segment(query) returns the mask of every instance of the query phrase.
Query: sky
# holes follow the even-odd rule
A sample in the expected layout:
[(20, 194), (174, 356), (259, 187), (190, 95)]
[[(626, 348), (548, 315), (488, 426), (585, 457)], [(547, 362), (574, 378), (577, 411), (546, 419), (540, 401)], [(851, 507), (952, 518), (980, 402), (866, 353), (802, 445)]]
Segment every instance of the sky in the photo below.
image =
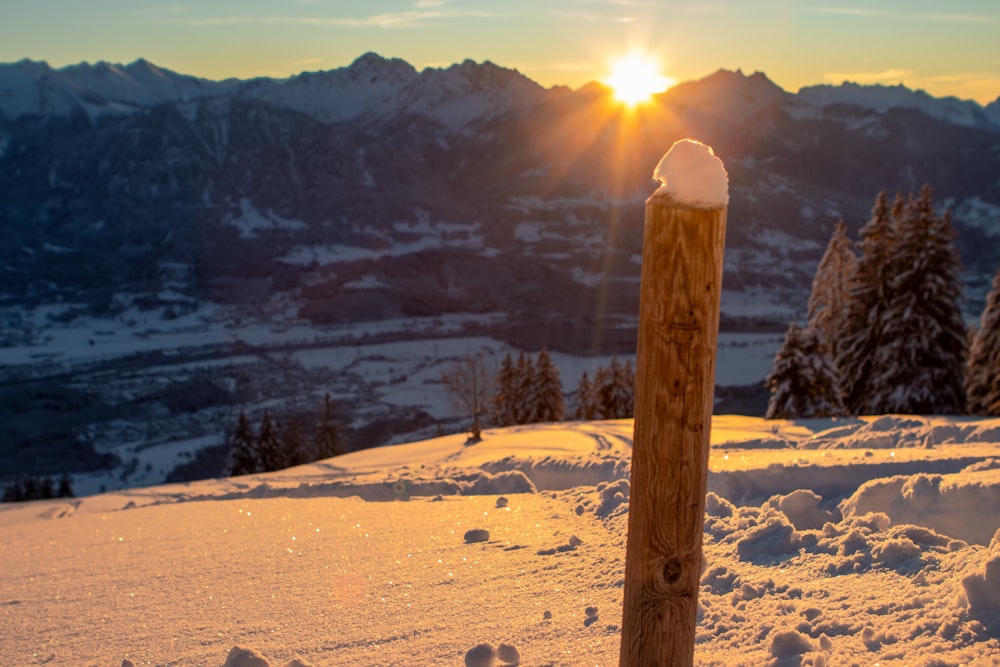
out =
[(546, 87), (562, 84), (573, 88), (609, 77), (613, 61), (633, 51), (647, 52), (661, 64), (662, 76), (679, 81), (701, 78), (721, 68), (763, 73), (788, 91), (819, 83), (903, 84), (938, 96), (953, 95), (985, 104), (1000, 98), (1000, 4), (994, 0), (853, 0), (699, 0), (373, 0), (282, 0), (201, 0), (194, 2), (151, 0), (0, 0), (0, 63), (42, 59), (55, 67), (102, 60), (125, 64), (141, 57), (174, 71), (212, 79), (292, 76), (300, 72), (342, 68), (367, 51), (404, 59), (418, 68), (443, 67), (470, 58), (516, 69)]

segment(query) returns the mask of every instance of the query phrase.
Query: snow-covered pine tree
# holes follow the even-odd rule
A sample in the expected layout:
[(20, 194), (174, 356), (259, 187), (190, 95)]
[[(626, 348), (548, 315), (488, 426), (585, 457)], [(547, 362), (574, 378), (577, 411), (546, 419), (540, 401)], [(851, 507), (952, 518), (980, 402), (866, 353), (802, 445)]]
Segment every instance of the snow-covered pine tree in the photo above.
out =
[(301, 418), (297, 415), (291, 414), (283, 421), (280, 438), (282, 448), (285, 454), (285, 467), (290, 467), (310, 462), (316, 460), (312, 455), (312, 449), (307, 442), (303, 432)]
[(626, 400), (625, 402), (627, 417), (634, 417), (635, 413), (635, 371), (632, 366), (631, 359), (627, 359), (622, 369), (622, 384), (625, 388), (626, 392)]
[(334, 404), (328, 392), (324, 397), (323, 409), (314, 434), (312, 450), (312, 460), (320, 460), (337, 456), (344, 453), (343, 439), (338, 425), (334, 416)]
[(536, 422), (535, 370), (534, 363), (528, 356), (521, 352), (518, 357), (515, 369), (514, 389), (511, 412), (514, 424), (524, 424)]
[(931, 188), (925, 184), (917, 198), (911, 196), (895, 223), (897, 227), (897, 266), (890, 289), (888, 309), (884, 314), (881, 343), (873, 360), (871, 380), (873, 392), (868, 404), (871, 413), (940, 414), (959, 414), (964, 412), (965, 400), (964, 374), (967, 348), (967, 331), (960, 306), (963, 294), (960, 278), (960, 260), (954, 244), (955, 234), (949, 214), (935, 215)]
[(72, 480), (68, 473), (64, 472), (60, 478), (59, 484), (57, 492), (57, 497), (62, 498), (71, 498), (76, 496), (72, 488)]
[(534, 368), (535, 389), (534, 390), (536, 410), (535, 422), (554, 422), (561, 421), (565, 415), (565, 405), (563, 396), (561, 379), (558, 370), (553, 363), (550, 355), (544, 347), (539, 353), (535, 361)]
[(841, 400), (836, 373), (829, 361), (829, 357), (816, 330), (810, 328), (800, 329), (794, 321), (788, 329), (783, 344), (776, 357), (773, 368), (765, 382), (772, 392), (765, 417), (769, 419), (788, 419), (842, 416), (845, 411)]
[(252, 427), (244, 412), (241, 409), (235, 430), (229, 439), (227, 461), (225, 471), (228, 476), (235, 476), (255, 473), (261, 471), (257, 448), (257, 444)]
[(0, 501), (6, 503), (21, 502), (25, 500), (24, 495), (24, 491), (20, 480), (15, 480), (14, 483), (6, 487)]
[(590, 379), (587, 372), (583, 372), (575, 396), (575, 405), (574, 418), (580, 420), (594, 420), (598, 418), (600, 414), (600, 401), (596, 386)]
[(491, 402), (491, 419), (494, 424), (502, 427), (517, 424), (514, 413), (516, 398), (515, 394), (518, 383), (517, 378), (517, 371), (510, 353), (507, 353), (502, 361), (496, 380), (496, 390)]
[[(860, 232), (860, 252), (850, 289), (850, 294), (840, 342), (837, 346), (835, 364), (842, 382), (844, 405), (848, 412), (854, 414), (879, 414), (878, 394), (883, 388), (874, 386), (872, 381), (876, 356), (882, 345), (891, 296), (890, 289), (898, 272), (898, 263), (895, 258), (898, 234), (892, 218), (885, 191), (878, 194), (869, 219)], [(898, 196), (893, 209), (902, 209), (902, 198)]]
[(257, 444), (261, 472), (269, 472), (283, 469), (286, 465), (286, 456), (276, 428), (268, 411), (265, 411), (258, 431)]
[(634, 413), (634, 374), (631, 370), (631, 362), (623, 366), (617, 357), (612, 357), (609, 369), (599, 368), (595, 376), (595, 383), (599, 400), (601, 419), (619, 419), (632, 417)]
[(836, 225), (825, 252), (819, 264), (813, 280), (808, 305), (808, 323), (806, 327), (815, 331), (830, 356), (831, 364), (836, 369), (836, 347), (845, 326), (852, 282), (856, 267), (857, 261), (852, 242), (848, 236), (845, 223), (841, 219)]
[(971, 414), (994, 416), (1000, 416), (1000, 268), (997, 269), (978, 327), (973, 336), (968, 358), (967, 375), (967, 388), (968, 410)]

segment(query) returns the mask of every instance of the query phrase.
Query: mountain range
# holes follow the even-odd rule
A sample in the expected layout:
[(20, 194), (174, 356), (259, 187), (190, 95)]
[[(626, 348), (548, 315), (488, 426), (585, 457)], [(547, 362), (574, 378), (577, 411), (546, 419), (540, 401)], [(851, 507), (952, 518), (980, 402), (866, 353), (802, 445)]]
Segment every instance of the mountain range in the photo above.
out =
[(762, 74), (725, 71), (678, 85), (633, 110), (618, 104), (604, 85), (545, 89), (514, 70), (475, 61), (418, 71), (406, 62), (368, 53), (344, 68), (281, 79), (209, 81), (172, 72), (142, 60), (124, 66), (98, 62), (57, 69), (29, 60), (0, 66), (0, 476), (96, 470), (89, 487), (154, 483), (219, 473), (220, 441), (238, 411), (306, 414), (333, 392), (352, 449), (459, 428), (439, 389), (441, 366), (466, 351), (551, 350), (564, 365), (564, 389), (572, 391), (582, 370), (635, 350), (644, 201), (653, 190), (652, 169), (675, 140), (690, 136), (711, 145), (729, 170), (730, 190), (721, 327), (732, 336), (719, 370), (741, 378), (720, 411), (761, 406), (762, 376), (790, 319), (803, 319), (812, 276), (838, 218), (856, 238), (879, 191), (914, 193), (925, 183), (934, 187), (935, 204), (950, 209), (965, 270), (967, 316), (977, 318), (1000, 255), (1000, 100), (986, 106), (895, 86), (817, 86), (787, 93)]
[(369, 53), (344, 68), (280, 79), (210, 81), (170, 72), (142, 59), (123, 67), (102, 62), (56, 69), (30, 60), (0, 66), (0, 254), (4, 275), (2, 299), (22, 304), (81, 298), (100, 311), (122, 301), (122, 291), (156, 302), (165, 289), (199, 301), (260, 301), (282, 293), (298, 304), (302, 317), (324, 322), (461, 311), (502, 311), (546, 318), (593, 316), (593, 304), (604, 295), (601, 315), (635, 313), (643, 199), (651, 192), (650, 169), (674, 140), (689, 135), (712, 145), (730, 170), (731, 190), (726, 268), (726, 320), (731, 326), (753, 290), (766, 295), (753, 310), (778, 322), (800, 313), (812, 272), (837, 218), (858, 230), (879, 190), (908, 194), (926, 183), (935, 188), (935, 202), (952, 210), (972, 295), (979, 295), (1000, 259), (995, 240), (1000, 228), (1000, 99), (986, 107), (952, 98), (939, 99), (898, 86), (814, 86), (791, 95), (763, 75), (724, 71), (676, 86), (633, 112), (615, 104), (608, 89), (594, 83), (577, 90), (541, 87), (516, 71), (485, 62), (418, 71), (406, 62)]

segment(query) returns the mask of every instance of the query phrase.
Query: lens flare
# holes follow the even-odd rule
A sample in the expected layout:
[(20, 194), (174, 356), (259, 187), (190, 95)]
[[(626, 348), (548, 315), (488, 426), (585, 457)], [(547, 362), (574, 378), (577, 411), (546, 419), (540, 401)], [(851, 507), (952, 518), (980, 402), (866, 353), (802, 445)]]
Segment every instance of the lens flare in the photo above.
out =
[(606, 82), (612, 88), (617, 99), (629, 106), (633, 106), (649, 100), (652, 95), (663, 91), (675, 83), (674, 79), (660, 75), (660, 65), (655, 59), (648, 55), (639, 53), (633, 53), (613, 63), (611, 73)]

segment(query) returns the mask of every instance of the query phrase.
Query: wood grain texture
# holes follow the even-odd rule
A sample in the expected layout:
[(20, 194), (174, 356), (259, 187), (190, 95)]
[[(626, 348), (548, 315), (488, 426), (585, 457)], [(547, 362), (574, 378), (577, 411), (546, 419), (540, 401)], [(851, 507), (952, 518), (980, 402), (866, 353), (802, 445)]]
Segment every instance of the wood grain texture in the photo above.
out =
[(695, 209), (678, 206), (668, 198), (652, 197), (646, 202), (635, 396), (635, 418), (620, 667), (660, 667), (693, 664), (698, 587), (702, 566), (702, 536), (720, 304), (726, 209)]

